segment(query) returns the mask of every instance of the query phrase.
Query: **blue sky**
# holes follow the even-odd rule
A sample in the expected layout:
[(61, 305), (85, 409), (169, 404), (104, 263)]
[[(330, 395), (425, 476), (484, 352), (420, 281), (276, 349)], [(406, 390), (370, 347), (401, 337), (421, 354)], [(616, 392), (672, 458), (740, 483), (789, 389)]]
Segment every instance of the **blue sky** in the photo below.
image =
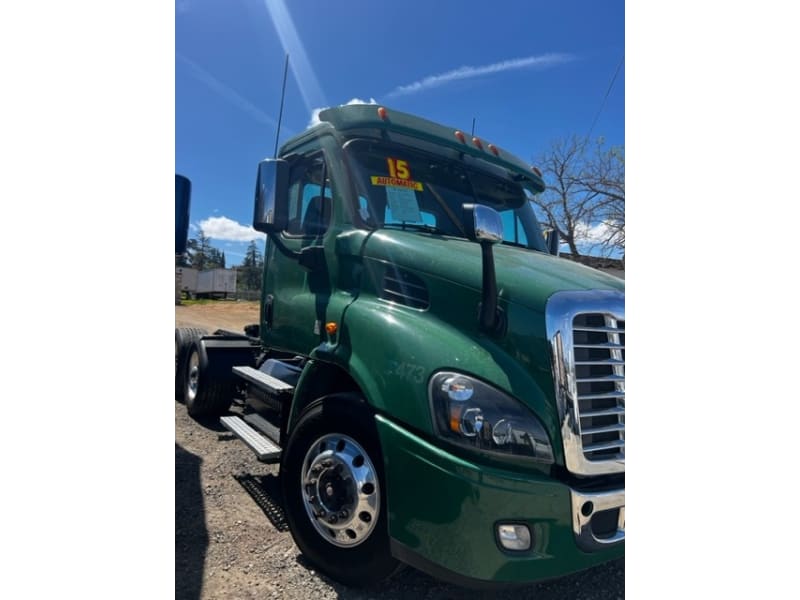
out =
[(201, 225), (215, 246), (226, 252), (228, 267), (241, 262), (248, 239), (265, 239), (250, 228), (255, 170), (259, 160), (273, 155), (285, 53), (291, 56), (280, 142), (306, 129), (315, 110), (361, 98), (469, 131), (476, 118), (476, 134), (530, 161), (556, 137), (588, 134), (599, 112), (591, 137), (603, 136), (610, 144), (624, 144), (624, 64), (606, 99), (606, 93), (624, 53), (624, 2), (536, 1), (483, 2), (411, 0), (396, 3), (355, 0), (323, 2), (312, 0), (177, 0), (175, 18), (175, 170), (193, 181), (191, 237)]

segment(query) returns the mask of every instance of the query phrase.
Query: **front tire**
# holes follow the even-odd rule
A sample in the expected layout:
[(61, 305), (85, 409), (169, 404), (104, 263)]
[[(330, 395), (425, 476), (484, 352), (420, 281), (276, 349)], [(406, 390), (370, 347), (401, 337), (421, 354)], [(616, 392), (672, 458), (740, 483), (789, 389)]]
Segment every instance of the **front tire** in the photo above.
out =
[(375, 584), (391, 576), (401, 565), (390, 555), (383, 460), (374, 420), (363, 401), (348, 395), (337, 395), (317, 402), (304, 411), (288, 440), (281, 465), (281, 477), (287, 518), (295, 542), (306, 557), (328, 576), (350, 586), (359, 587)]

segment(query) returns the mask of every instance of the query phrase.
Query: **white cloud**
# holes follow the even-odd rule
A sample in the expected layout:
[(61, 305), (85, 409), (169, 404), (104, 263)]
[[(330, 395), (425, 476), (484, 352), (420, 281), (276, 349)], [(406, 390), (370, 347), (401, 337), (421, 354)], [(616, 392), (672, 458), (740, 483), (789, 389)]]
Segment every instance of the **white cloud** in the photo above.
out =
[[(311, 119), (309, 123), (308, 127), (312, 127), (320, 123), (319, 113), (329, 107), (323, 107), (319, 108), (312, 109)], [(368, 101), (363, 100), (358, 98), (354, 98), (340, 106), (359, 104), (373, 105), (377, 104), (376, 100), (372, 98)]]
[(262, 238), (264, 234), (258, 232), (250, 226), (243, 225), (233, 220), (223, 216), (224, 217), (211, 217), (200, 222), (199, 227), (207, 237), (215, 240), (222, 241), (247, 242), (256, 239)]
[(621, 240), (624, 247), (624, 232), (620, 234), (619, 223), (615, 221), (604, 221), (593, 224), (589, 224), (584, 222), (578, 223), (575, 230), (576, 236), (576, 244), (582, 253), (591, 254), (599, 254), (616, 258), (620, 258), (624, 251), (615, 246), (613, 242), (618, 242)]
[(556, 53), (549, 53), (543, 55), (512, 59), (481, 66), (463, 66), (440, 74), (432, 75), (406, 85), (399, 86), (387, 94), (387, 97), (393, 97), (412, 94), (432, 88), (441, 86), (454, 81), (467, 79), (512, 70), (537, 67), (545, 68), (574, 60), (573, 55)]
[(600, 222), (593, 225), (583, 222), (576, 224), (575, 231), (576, 239), (578, 239), (590, 243), (601, 243), (605, 241), (609, 238), (613, 231), (609, 222)]

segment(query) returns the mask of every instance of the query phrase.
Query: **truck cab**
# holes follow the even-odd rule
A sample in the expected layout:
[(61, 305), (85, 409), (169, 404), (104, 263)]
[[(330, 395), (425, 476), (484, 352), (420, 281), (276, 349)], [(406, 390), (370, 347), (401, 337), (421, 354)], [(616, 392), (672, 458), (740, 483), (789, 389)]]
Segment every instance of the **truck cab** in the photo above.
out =
[[(542, 234), (530, 200), (545, 189), (541, 173), (495, 145), (423, 119), (376, 105), (352, 105), (321, 111), (320, 124), (286, 143), (277, 157), (258, 165), (253, 227), (267, 234), (260, 323), (243, 333), (176, 334), (176, 389), (193, 415), (215, 414), (266, 462), (279, 462), (287, 519), (298, 548), (325, 573), (349, 585), (366, 585), (390, 576), (405, 563), (444, 579), (471, 586), (531, 582), (577, 571), (624, 555), (624, 281), (556, 256)], [(242, 415), (227, 413), (235, 397), (245, 405)]]

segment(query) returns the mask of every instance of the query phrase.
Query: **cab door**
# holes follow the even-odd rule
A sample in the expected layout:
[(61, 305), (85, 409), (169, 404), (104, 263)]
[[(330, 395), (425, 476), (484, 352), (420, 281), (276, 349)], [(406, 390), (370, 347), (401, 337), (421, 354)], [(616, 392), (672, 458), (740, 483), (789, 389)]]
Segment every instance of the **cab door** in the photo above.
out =
[(331, 294), (331, 279), (324, 246), (331, 227), (335, 183), (324, 152), (317, 146), (310, 148), (290, 164), (288, 192), (289, 211), (287, 228), (278, 235), (279, 245), (268, 238), (265, 255), (262, 327), (262, 339), (267, 346), (307, 356), (324, 338), (324, 325)]

